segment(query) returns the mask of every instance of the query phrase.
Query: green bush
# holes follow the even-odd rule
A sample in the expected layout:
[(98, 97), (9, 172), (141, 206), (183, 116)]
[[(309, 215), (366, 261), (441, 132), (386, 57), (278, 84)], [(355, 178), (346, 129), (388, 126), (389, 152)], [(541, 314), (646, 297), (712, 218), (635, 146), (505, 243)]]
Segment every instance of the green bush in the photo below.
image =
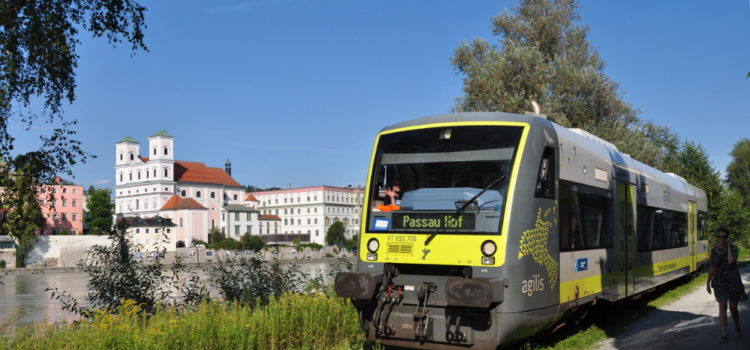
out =
[(239, 250), (243, 248), (240, 242), (234, 239), (230, 238), (225, 238), (212, 244), (209, 247), (213, 249), (236, 250)]
[(6, 261), (4, 260), (0, 260), (0, 269), (5, 269), (6, 267)]
[(242, 237), (241, 242), (242, 249), (247, 250), (251, 250), (255, 252), (258, 252), (262, 250), (266, 243), (261, 237), (257, 236), (253, 236), (248, 233)]

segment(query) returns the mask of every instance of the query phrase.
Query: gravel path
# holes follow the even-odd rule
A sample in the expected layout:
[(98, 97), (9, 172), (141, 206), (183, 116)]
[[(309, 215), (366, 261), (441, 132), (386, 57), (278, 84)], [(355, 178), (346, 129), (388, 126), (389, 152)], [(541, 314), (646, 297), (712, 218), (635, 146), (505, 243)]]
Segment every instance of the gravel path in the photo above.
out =
[[(718, 305), (713, 295), (707, 294), (705, 287), (701, 287), (671, 304), (653, 311), (640, 320), (627, 327), (624, 331), (614, 337), (602, 342), (597, 349), (601, 350), (658, 349), (692, 350), (715, 349), (741, 349), (746, 350), (750, 349), (750, 300), (739, 303), (740, 319), (743, 335), (739, 337), (735, 335), (733, 324), (728, 311), (728, 344), (718, 344), (721, 333), (718, 318)], [(741, 267), (741, 273), (746, 290), (750, 295), (750, 266)]]

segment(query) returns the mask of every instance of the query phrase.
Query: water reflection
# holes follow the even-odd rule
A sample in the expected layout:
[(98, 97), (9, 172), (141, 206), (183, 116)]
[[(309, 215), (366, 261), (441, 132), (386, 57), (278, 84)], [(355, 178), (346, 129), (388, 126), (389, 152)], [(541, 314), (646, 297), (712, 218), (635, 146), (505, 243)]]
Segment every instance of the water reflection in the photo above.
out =
[[(66, 291), (80, 302), (84, 302), (87, 292), (87, 274), (83, 272), (48, 271), (40, 273), (20, 273), (3, 275), (0, 279), (3, 283), (0, 287), (0, 325), (9, 325), (14, 326), (40, 322), (53, 322), (65, 320), (69, 321), (77, 318), (75, 314), (69, 313), (62, 310), (60, 302), (51, 299), (50, 294), (44, 290), (49, 286), (58, 287), (62, 291)], [(326, 276), (331, 269), (331, 263), (323, 263), (319, 262), (313, 263), (297, 263), (299, 270), (309, 274), (321, 273)], [(201, 279), (205, 280), (206, 275), (201, 273)]]

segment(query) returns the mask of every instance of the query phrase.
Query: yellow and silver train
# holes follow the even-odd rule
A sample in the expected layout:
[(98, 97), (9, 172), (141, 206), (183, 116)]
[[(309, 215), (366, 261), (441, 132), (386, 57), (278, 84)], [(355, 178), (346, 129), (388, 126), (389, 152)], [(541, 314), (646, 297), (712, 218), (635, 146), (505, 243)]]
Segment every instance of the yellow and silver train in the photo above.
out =
[(637, 295), (678, 277), (694, 272), (707, 262), (706, 193), (674, 174), (661, 172), (619, 152), (615, 146), (582, 130), (563, 128), (542, 116), (499, 113), (458, 113), (421, 118), (387, 127), (377, 135), (367, 182), (356, 271), (337, 274), (334, 289), (339, 297), (351, 298), (359, 312), (361, 324), (369, 339), (388, 345), (411, 348), (468, 349), (489, 349), (522, 339), (554, 323), (572, 309), (597, 299), (616, 301)]

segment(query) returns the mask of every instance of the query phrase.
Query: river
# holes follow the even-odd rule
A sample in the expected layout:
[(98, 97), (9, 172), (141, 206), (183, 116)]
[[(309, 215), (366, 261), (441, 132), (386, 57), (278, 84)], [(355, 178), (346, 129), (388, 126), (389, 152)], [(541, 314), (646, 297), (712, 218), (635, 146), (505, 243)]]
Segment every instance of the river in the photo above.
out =
[[(0, 318), (0, 332), (6, 326), (17, 326), (40, 322), (52, 323), (58, 321), (68, 321), (76, 319), (76, 315), (63, 311), (60, 302), (52, 299), (50, 293), (44, 291), (48, 286), (57, 287), (61, 290), (66, 291), (80, 302), (84, 302), (88, 291), (87, 284), (88, 276), (85, 272), (77, 271), (45, 270), (7, 273), (0, 272)], [(325, 274), (332, 269), (331, 264), (335, 262), (306, 262), (297, 264), (300, 270), (309, 274), (320, 272)]]

